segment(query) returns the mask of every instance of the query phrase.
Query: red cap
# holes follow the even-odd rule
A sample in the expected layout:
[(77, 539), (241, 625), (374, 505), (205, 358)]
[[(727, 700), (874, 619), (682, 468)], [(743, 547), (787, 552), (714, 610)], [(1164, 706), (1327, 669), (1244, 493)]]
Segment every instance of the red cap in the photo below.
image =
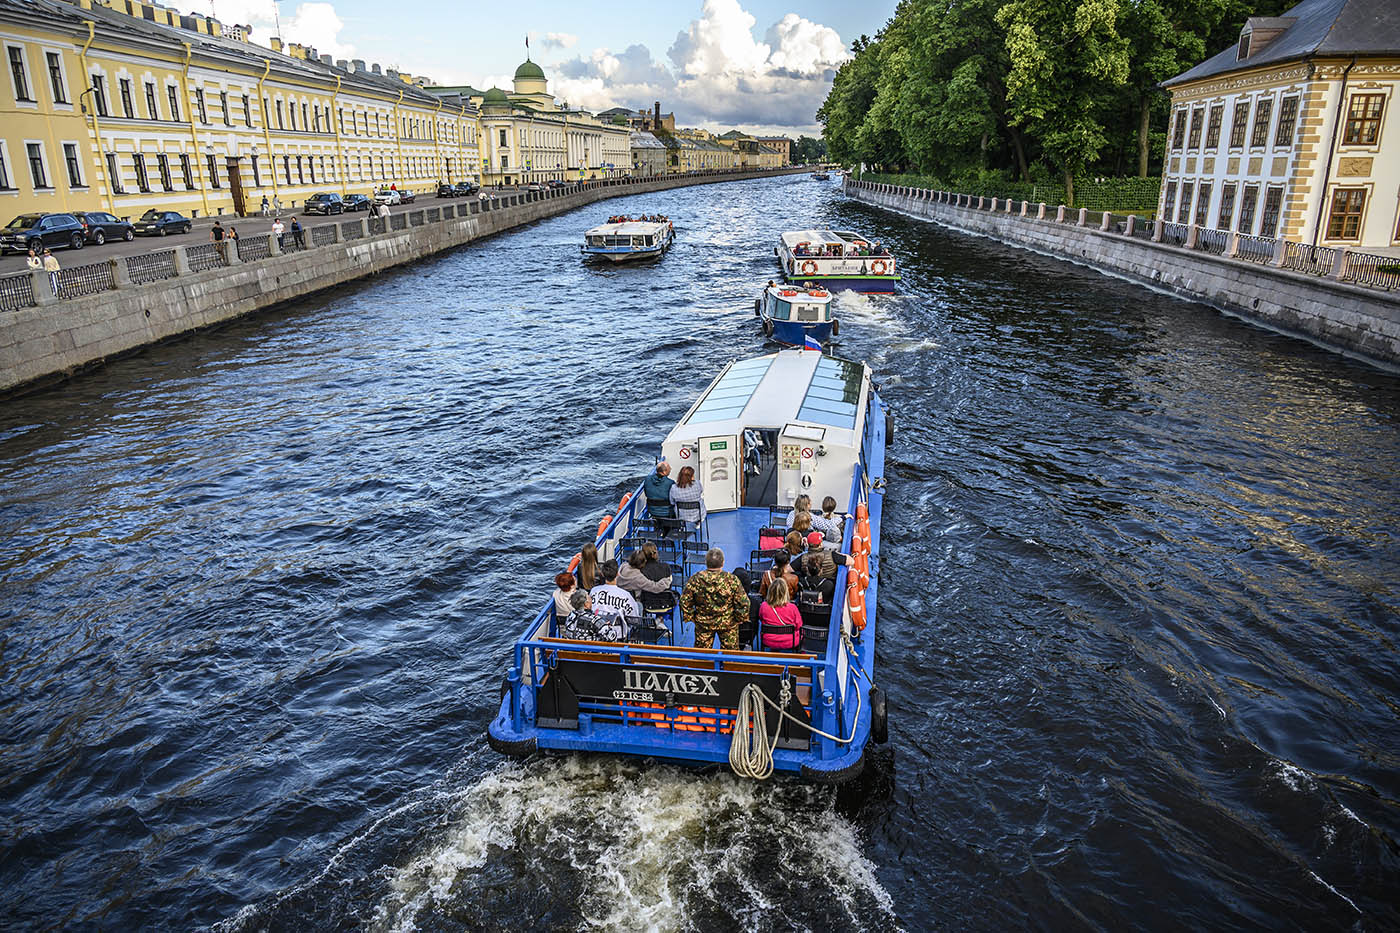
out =
[(809, 546), (814, 548), (822, 546), (824, 541), (824, 537), (822, 533), (818, 531), (811, 531), (807, 537), (807, 542)]

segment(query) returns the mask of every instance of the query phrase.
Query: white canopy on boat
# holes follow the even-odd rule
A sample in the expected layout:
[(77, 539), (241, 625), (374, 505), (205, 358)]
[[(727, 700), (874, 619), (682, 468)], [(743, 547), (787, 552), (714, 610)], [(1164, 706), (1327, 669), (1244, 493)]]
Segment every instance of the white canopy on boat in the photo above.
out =
[(597, 226), (586, 231), (585, 236), (657, 235), (668, 226), (666, 222), (658, 222), (631, 221), (620, 223), (610, 223)]
[(801, 242), (810, 245), (836, 244), (869, 245), (872, 241), (860, 234), (848, 231), (839, 231), (819, 229), (783, 232), (780, 238), (785, 246), (790, 250)]

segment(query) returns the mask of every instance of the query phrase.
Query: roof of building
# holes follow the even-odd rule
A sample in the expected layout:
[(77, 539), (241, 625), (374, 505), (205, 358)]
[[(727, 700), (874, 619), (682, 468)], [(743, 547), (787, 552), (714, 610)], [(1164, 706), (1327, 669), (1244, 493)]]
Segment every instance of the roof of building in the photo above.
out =
[(650, 148), (663, 150), (668, 148), (666, 145), (649, 132), (632, 132), (630, 135), (630, 146), (633, 148)]
[(541, 67), (528, 59), (519, 65), (514, 75), (515, 79), (528, 78), (544, 79), (545, 75)]
[(499, 88), (493, 87), (484, 94), (484, 103), (508, 103), (509, 100), (506, 92)]
[(1244, 30), (1284, 28), (1271, 41), (1242, 60), (1238, 58), (1237, 45), (1231, 47), (1163, 83), (1167, 87), (1241, 70), (1317, 56), (1400, 55), (1400, 4), (1392, 0), (1305, 0), (1278, 17), (1250, 19)]

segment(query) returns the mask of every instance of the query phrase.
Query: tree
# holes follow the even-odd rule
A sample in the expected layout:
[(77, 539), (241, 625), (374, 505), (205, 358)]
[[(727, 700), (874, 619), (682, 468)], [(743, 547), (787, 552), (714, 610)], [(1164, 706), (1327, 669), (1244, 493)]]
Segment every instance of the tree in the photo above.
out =
[(1112, 90), (1128, 82), (1128, 43), (1117, 33), (1117, 0), (1009, 0), (996, 14), (997, 23), (1006, 30), (1011, 67), (1007, 80), (1007, 98), (1012, 124), (1027, 127), (1064, 176), (1067, 202), (1073, 203), (1073, 179), (1098, 157), (1107, 141), (1101, 115), (1112, 98)]

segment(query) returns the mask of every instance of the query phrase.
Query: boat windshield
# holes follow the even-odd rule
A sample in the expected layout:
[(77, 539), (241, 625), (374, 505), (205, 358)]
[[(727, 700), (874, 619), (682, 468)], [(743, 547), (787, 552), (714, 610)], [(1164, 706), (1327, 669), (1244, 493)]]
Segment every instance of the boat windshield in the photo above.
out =
[(824, 320), (823, 311), (823, 306), (819, 304), (802, 304), (794, 306), (797, 321), (804, 322), (815, 322)]

